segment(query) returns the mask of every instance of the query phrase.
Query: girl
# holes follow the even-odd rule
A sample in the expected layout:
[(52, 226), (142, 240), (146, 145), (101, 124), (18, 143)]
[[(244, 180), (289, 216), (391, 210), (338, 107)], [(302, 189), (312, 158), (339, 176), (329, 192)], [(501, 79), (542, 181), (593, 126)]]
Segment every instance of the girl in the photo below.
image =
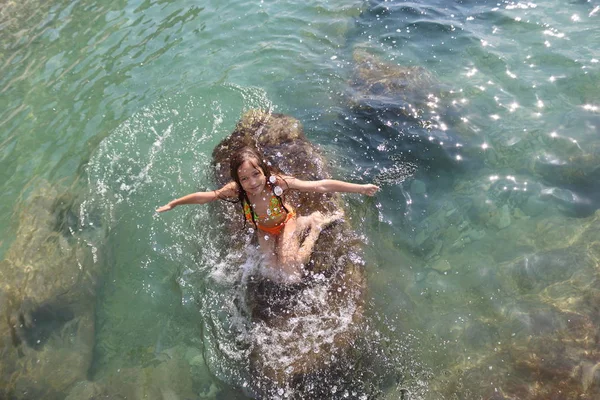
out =
[[(324, 193), (333, 192), (357, 193), (372, 196), (380, 189), (376, 185), (370, 184), (363, 185), (328, 179), (315, 181), (305, 181), (289, 176), (277, 174), (267, 166), (260, 154), (252, 148), (244, 147), (232, 155), (230, 162), (230, 173), (233, 180), (221, 188), (211, 192), (197, 192), (172, 201), (156, 210), (158, 212), (168, 211), (179, 205), (188, 204), (204, 204), (218, 199), (227, 200), (237, 200), (241, 204), (244, 216), (247, 222), (257, 229), (259, 246), (272, 267), (276, 267), (293, 281), (301, 279), (303, 265), (307, 263), (322, 227), (341, 216), (341, 214), (336, 214), (326, 217), (318, 211), (308, 216), (297, 216), (295, 210), (285, 200), (284, 193), (289, 190)], [(300, 246), (300, 235), (306, 228), (310, 228), (308, 235)]]

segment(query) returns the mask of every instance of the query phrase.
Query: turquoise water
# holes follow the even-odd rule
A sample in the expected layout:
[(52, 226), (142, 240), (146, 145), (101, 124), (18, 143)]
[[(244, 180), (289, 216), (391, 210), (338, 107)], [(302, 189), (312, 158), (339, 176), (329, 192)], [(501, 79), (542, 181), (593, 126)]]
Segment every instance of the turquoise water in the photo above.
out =
[[(358, 182), (377, 180), (383, 188), (373, 200), (344, 195), (346, 214), (365, 243), (369, 304), (367, 313), (375, 331), (364, 351), (381, 360), (363, 380), (377, 389), (347, 395), (386, 398), (595, 398), (600, 395), (599, 354), (597, 350), (600, 248), (598, 244), (600, 85), (600, 6), (591, 1), (499, 2), (304, 1), (300, 2), (77, 1), (38, 2), (26, 0), (0, 5), (0, 226), (0, 255), (2, 262), (3, 337), (10, 335), (11, 318), (21, 314), (39, 316), (22, 344), (4, 338), (2, 377), (11, 383), (0, 391), (19, 398), (90, 398), (101, 393), (139, 398), (249, 398), (243, 368), (231, 361), (243, 356), (219, 329), (235, 325), (232, 301), (237, 279), (216, 239), (220, 224), (208, 208), (192, 207), (157, 216), (153, 209), (176, 196), (212, 186), (209, 169), (212, 148), (230, 133), (245, 110), (261, 107), (299, 118), (309, 139), (321, 146), (335, 177)], [(369, 92), (356, 77), (360, 50), (394, 66), (422, 67), (431, 78), (416, 84), (415, 97), (406, 99), (382, 85)], [(419, 118), (408, 117), (397, 110), (411, 101), (422, 111)], [(59, 292), (67, 286), (72, 293), (66, 307)], [(399, 169), (413, 165), (407, 179), (398, 179)], [(34, 311), (49, 303), (51, 319)], [(33, 368), (36, 359), (48, 368)], [(345, 397), (342, 388), (331, 396)], [(377, 352), (383, 342), (389, 351)]]

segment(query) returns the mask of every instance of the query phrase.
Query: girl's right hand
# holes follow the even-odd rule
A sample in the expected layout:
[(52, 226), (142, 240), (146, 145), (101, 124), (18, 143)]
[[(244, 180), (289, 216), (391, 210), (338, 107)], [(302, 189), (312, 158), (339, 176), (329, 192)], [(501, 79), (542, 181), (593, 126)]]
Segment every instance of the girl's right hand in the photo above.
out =
[(365, 184), (363, 185), (362, 186), (362, 191), (361, 189), (362, 194), (370, 196), (374, 196), (379, 189), (381, 189), (377, 186), (372, 184)]
[(171, 210), (175, 207), (169, 203), (156, 209), (156, 212), (160, 213), (163, 212)]

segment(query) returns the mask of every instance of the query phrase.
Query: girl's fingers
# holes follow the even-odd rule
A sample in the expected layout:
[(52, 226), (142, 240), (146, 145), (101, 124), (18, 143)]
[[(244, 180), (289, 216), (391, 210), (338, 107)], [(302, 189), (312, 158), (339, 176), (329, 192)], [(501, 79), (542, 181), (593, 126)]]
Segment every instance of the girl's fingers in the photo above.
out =
[(379, 188), (378, 186), (370, 184), (369, 183), (366, 187), (365, 194), (371, 196), (375, 195)]

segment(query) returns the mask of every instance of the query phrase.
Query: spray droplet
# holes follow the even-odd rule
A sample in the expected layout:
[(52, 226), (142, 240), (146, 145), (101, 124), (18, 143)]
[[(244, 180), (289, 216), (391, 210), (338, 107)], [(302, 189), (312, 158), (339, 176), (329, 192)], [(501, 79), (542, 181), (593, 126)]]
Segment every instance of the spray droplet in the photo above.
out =
[(275, 185), (274, 190), (275, 195), (280, 196), (282, 195), (283, 191), (283, 190), (280, 186), (276, 186)]
[(274, 184), (275, 182), (276, 184), (276, 178), (273, 174), (269, 179), (270, 183)]

